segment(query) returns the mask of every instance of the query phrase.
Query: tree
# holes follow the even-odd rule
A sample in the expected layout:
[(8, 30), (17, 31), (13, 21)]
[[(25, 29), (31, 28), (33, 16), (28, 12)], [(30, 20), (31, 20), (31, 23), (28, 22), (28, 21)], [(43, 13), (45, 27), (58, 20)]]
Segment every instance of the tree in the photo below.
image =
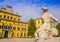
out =
[(34, 37), (34, 34), (36, 30), (35, 23), (35, 22), (32, 18), (29, 20), (28, 29), (28, 36), (30, 36)]
[(60, 36), (60, 23), (58, 23), (56, 27), (57, 27), (59, 34), (58, 36)]

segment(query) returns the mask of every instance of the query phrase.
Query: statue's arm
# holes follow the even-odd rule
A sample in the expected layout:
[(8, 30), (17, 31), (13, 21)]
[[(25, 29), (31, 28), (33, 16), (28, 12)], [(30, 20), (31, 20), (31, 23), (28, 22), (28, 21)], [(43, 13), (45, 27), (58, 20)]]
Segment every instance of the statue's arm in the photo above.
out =
[(51, 15), (52, 19), (56, 22), (58, 21), (58, 19)]

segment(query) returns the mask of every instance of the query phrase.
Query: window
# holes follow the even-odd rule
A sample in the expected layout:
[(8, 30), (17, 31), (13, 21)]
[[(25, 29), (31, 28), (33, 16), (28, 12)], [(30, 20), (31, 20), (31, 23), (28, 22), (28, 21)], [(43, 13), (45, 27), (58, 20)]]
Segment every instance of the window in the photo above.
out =
[(12, 26), (10, 26), (10, 29), (12, 29)]
[(12, 17), (9, 18), (12, 19)]
[(2, 25), (2, 29), (5, 29), (6, 28), (5, 25)]
[(16, 19), (17, 18), (14, 18), (14, 22)]
[(9, 19), (9, 16), (6, 17)]
[(40, 23), (40, 21), (37, 22)]
[(0, 15), (0, 19), (2, 16), (3, 15)]
[(13, 27), (13, 30), (16, 30), (16, 27)]
[(6, 28), (5, 27), (4, 23), (2, 26), (2, 29)]
[(19, 26), (18, 29), (19, 30), (20, 30)]
[(6, 15), (4, 15), (4, 18), (6, 18)]
[(12, 29), (12, 26), (8, 26), (9, 29)]
[(26, 28), (22, 28), (22, 30), (26, 30)]
[(3, 26), (2, 24), (2, 28), (3, 30)]
[(8, 26), (8, 29), (10, 29), (10, 26)]
[(17, 20), (20, 21), (20, 19)]
[(1, 30), (1, 26), (0, 24), (0, 28)]
[(23, 29), (26, 31), (26, 28)]
[(23, 31), (23, 28), (22, 29)]
[(5, 26), (5, 29), (9, 28), (7, 27), (9, 26)]

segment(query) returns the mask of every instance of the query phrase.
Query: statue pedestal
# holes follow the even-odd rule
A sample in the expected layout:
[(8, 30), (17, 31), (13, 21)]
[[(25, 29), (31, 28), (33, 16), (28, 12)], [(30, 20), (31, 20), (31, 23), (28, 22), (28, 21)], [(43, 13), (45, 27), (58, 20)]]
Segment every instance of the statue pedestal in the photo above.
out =
[(38, 40), (35, 42), (60, 42), (60, 40), (56, 38), (52, 38), (54, 39), (42, 40)]

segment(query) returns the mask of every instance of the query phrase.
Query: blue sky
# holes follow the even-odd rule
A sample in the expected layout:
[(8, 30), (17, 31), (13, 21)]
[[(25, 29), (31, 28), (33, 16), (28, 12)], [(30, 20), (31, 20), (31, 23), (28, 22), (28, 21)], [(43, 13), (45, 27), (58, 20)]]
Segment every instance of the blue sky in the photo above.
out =
[(21, 21), (27, 21), (31, 18), (35, 18), (33, 19), (40, 18), (43, 14), (41, 9), (42, 7), (46, 7), (50, 10), (47, 11), (54, 16), (59, 19), (59, 23), (60, 21), (60, 0), (0, 0), (0, 9), (2, 7), (6, 7), (6, 5), (9, 5), (13, 7), (14, 13), (16, 12), (20, 13), (18, 14), (22, 16)]

